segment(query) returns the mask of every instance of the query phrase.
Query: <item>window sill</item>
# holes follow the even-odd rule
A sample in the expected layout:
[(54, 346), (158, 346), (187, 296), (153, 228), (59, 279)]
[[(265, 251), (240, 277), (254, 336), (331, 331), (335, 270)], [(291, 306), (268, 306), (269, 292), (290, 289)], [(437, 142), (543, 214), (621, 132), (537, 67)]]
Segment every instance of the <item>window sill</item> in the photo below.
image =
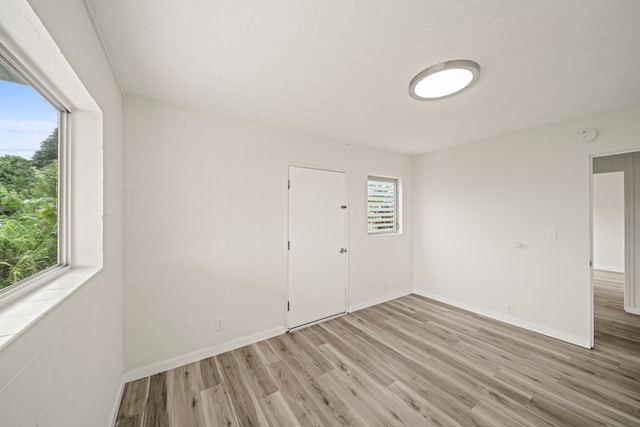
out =
[(0, 306), (0, 351), (15, 339), (26, 331), (34, 324), (51, 312), (56, 306), (99, 272), (101, 268), (78, 268), (69, 270), (48, 282), (33, 289)]
[(400, 236), (403, 234), (402, 231), (396, 231), (398, 232), (380, 233), (368, 233), (368, 237), (373, 237), (392, 236)]

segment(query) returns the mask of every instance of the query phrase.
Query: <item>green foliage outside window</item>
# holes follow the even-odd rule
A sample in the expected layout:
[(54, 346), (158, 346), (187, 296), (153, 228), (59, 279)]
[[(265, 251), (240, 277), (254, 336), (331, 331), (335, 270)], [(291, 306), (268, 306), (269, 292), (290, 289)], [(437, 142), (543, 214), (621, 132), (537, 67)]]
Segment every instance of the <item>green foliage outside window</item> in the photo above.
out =
[(0, 289), (57, 264), (58, 202), (58, 165), (57, 158), (58, 136), (56, 130), (42, 143), (39, 150), (35, 152), (31, 160), (11, 155), (0, 156)]

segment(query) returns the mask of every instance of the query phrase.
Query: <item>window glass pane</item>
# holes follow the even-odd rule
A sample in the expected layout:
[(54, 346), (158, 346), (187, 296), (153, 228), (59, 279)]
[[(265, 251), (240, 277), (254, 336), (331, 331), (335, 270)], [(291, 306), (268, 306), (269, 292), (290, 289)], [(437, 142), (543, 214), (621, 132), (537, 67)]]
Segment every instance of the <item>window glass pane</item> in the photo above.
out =
[(0, 58), (0, 290), (36, 273), (58, 264), (58, 110), (51, 105), (17, 74)]
[(369, 234), (375, 234), (392, 233), (398, 231), (397, 206), (397, 180), (387, 178), (369, 177), (368, 182), (368, 228)]

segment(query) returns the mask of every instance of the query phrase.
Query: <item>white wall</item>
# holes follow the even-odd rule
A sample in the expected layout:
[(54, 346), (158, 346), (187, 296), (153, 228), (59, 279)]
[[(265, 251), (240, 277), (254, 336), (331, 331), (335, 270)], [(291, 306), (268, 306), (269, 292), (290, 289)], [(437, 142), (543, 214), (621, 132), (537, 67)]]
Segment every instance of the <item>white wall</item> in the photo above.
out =
[[(286, 183), (289, 164), (317, 166), (347, 171), (349, 186), (349, 280), (351, 305), (358, 307), (411, 290), (412, 285), (411, 162), (409, 157), (275, 130), (210, 115), (186, 111), (134, 99), (125, 99), (125, 201), (125, 368), (132, 379), (230, 348), (234, 341), (281, 333), (285, 324), (287, 197)], [(368, 237), (366, 222), (367, 174), (401, 177), (405, 196), (402, 236)], [(214, 318), (224, 316), (225, 329), (215, 332)]]
[(593, 245), (594, 267), (598, 269), (619, 272), (624, 272), (624, 172), (593, 174)]
[[(45, 0), (31, 0), (29, 3), (103, 112), (104, 152), (104, 269), (96, 276), (18, 337), (0, 352), (0, 424), (4, 426), (102, 426), (108, 424), (120, 388), (123, 370), (122, 297), (122, 99), (81, 0), (68, 0), (52, 2)], [(33, 28), (25, 25), (23, 36), (28, 39), (37, 35)], [(22, 0), (7, 0), (13, 5), (26, 2)]]
[[(414, 288), (420, 293), (584, 346), (590, 346), (590, 199), (590, 155), (640, 148), (640, 106), (636, 105), (498, 137), (452, 149), (423, 155), (414, 159)], [(590, 144), (578, 143), (575, 136), (578, 131), (588, 127), (598, 128), (601, 136)], [(547, 240), (548, 230), (558, 230), (557, 240)], [(507, 315), (507, 304), (515, 304), (515, 315)], [(522, 242), (526, 247), (517, 250), (514, 242)]]

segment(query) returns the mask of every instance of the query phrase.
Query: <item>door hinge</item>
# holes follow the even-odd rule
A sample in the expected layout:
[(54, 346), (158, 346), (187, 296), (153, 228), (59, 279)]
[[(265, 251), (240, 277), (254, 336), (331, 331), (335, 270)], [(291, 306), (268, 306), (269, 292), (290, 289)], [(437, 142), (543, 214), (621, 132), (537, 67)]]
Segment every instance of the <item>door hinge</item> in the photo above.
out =
[(347, 206), (345, 205), (341, 205), (341, 209), (347, 209)]
[(288, 250), (292, 249), (291, 248), (290, 241), (287, 242)]
[(593, 262), (591, 259), (589, 263), (590, 267), (593, 267)]
[(290, 311), (290, 303), (288, 300), (287, 305), (287, 311)]
[(291, 183), (289, 179), (288, 181), (288, 189), (290, 189), (290, 183)]

